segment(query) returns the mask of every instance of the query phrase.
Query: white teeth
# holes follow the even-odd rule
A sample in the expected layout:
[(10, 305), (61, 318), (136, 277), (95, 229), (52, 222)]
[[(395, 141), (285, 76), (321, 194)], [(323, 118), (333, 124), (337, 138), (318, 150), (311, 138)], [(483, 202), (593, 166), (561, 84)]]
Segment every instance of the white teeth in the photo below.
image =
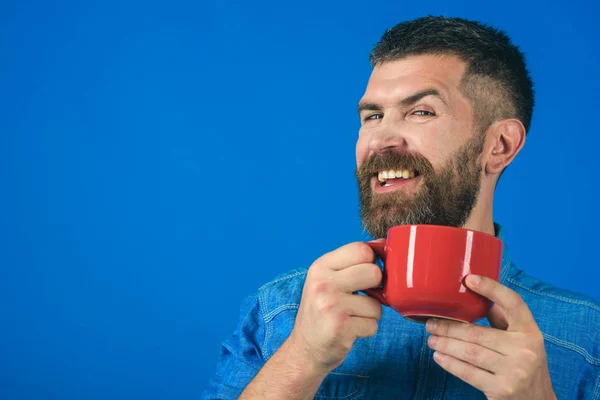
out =
[(417, 175), (414, 170), (402, 169), (404, 170), (393, 170), (379, 171), (377, 177), (380, 182), (384, 182), (390, 179), (406, 179), (413, 178)]

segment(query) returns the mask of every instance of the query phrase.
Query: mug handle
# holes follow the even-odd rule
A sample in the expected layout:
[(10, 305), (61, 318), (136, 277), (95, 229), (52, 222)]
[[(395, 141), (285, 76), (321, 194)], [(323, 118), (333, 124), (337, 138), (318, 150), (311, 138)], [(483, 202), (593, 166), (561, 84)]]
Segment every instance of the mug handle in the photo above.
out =
[[(389, 307), (390, 306), (386, 299), (384, 294), (383, 287), (379, 288), (374, 288), (362, 290), (367, 295), (374, 298), (384, 305)], [(366, 242), (380, 259), (381, 258), (385, 263), (386, 257), (386, 246), (385, 242)], [(385, 269), (383, 272), (384, 280), (385, 285)]]

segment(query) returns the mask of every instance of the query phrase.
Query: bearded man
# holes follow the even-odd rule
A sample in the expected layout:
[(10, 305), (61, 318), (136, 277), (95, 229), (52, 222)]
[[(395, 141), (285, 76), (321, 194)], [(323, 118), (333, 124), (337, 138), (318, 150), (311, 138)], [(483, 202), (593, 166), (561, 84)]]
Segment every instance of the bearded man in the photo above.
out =
[[(588, 297), (548, 285), (515, 268), (505, 247), (499, 281), (472, 275), (466, 278), (467, 287), (494, 302), (486, 319), (471, 324), (433, 319), (424, 324), (409, 321), (360, 291), (380, 286), (383, 272), (375, 263), (376, 256), (367, 243), (357, 242), (335, 249), (316, 260), (308, 270), (295, 270), (263, 286), (243, 304), (238, 329), (223, 343), (217, 373), (203, 399), (547, 399), (600, 399), (600, 304)], [(534, 103), (533, 85), (522, 53), (504, 32), (477, 22), (456, 18), (429, 17), (401, 23), (385, 33), (370, 55), (373, 72), (358, 107), (361, 125), (356, 145), (357, 177), (363, 225), (376, 241), (385, 237), (389, 228), (396, 225), (428, 224), (467, 228), (504, 238), (501, 225), (493, 220), (493, 201), (497, 182), (524, 145), (530, 125)]]

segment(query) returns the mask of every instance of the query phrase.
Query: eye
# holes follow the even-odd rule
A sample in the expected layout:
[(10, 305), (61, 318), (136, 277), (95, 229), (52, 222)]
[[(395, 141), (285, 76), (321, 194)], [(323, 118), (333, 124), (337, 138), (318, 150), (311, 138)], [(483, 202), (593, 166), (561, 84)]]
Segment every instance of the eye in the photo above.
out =
[(433, 116), (437, 115), (432, 111), (426, 110), (416, 110), (412, 112), (412, 115), (423, 116)]
[(383, 114), (373, 114), (364, 118), (364, 121), (374, 120), (377, 119), (381, 119), (383, 118)]

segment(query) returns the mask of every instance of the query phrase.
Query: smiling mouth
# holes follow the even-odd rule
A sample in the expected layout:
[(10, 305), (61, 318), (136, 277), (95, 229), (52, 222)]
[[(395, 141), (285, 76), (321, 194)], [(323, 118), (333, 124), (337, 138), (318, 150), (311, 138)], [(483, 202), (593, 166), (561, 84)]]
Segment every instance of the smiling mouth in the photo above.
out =
[(420, 176), (419, 172), (413, 169), (400, 169), (398, 170), (387, 170), (379, 171), (376, 175), (377, 178), (381, 187), (387, 187), (392, 186), (396, 184), (405, 182)]

